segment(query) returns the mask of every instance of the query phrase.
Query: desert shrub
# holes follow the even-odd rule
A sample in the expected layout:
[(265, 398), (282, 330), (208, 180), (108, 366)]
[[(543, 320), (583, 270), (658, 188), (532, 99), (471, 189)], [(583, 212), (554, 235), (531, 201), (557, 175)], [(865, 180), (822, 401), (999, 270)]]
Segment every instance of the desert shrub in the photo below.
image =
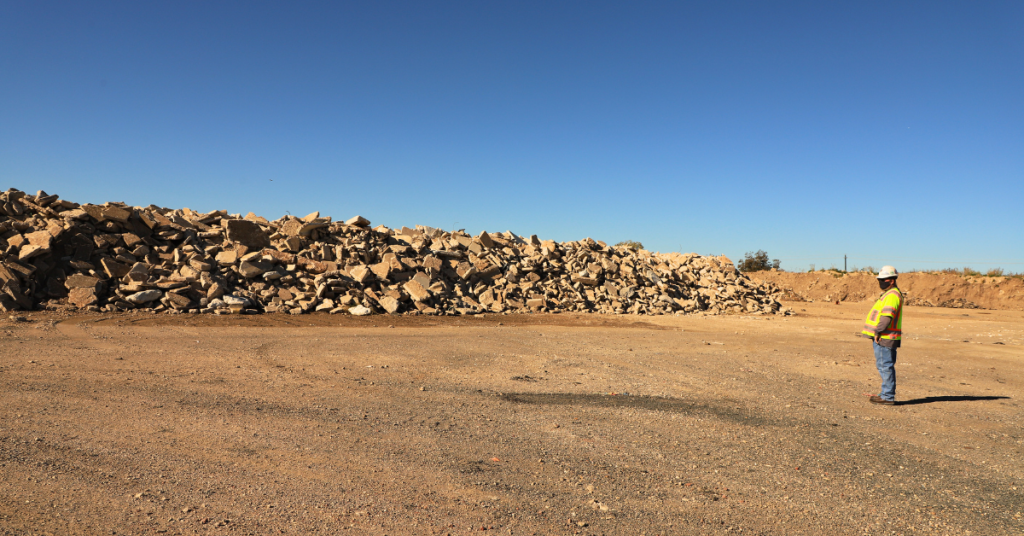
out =
[(743, 259), (739, 264), (738, 269), (742, 272), (751, 272), (769, 270), (774, 269), (778, 270), (780, 267), (780, 261), (777, 259), (769, 260), (768, 254), (763, 250), (758, 250), (756, 253), (746, 252)]
[[(937, 270), (933, 270), (932, 273), (966, 276), (979, 276), (983, 275), (980, 271), (967, 267), (962, 268), (948, 268)], [(987, 271), (984, 275), (991, 277), (1004, 277), (1019, 278), (1024, 276), (1022, 273), (1015, 273), (1011, 271), (1006, 271), (1001, 268), (995, 268)]]
[(638, 241), (630, 240), (626, 240), (618, 243), (613, 246), (616, 247), (626, 247), (633, 250), (640, 250), (644, 249), (642, 243)]

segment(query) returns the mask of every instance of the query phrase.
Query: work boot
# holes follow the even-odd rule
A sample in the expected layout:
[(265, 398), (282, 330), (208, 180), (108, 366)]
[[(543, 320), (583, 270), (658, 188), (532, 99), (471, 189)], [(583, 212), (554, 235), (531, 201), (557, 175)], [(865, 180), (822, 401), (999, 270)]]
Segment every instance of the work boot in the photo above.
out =
[(896, 401), (890, 400), (886, 400), (877, 395), (870, 396), (870, 402), (874, 404), (890, 405), (894, 405)]

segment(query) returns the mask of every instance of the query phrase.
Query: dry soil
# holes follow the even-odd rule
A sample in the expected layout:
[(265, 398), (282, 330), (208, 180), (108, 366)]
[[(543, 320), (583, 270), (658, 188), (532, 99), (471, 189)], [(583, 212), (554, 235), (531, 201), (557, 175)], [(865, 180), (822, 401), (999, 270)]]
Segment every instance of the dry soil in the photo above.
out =
[(856, 336), (868, 304), (789, 303), (797, 317), (656, 317), (537, 315), (444, 318), (424, 317), (86, 315), (69, 317), (54, 312), (24, 313), (24, 321), (0, 319), (0, 534), (721, 534), (1021, 534), (1024, 530), (1024, 473), (1021, 398), (1024, 393), (1024, 312), (907, 307), (905, 346), (899, 351), (897, 407), (872, 406), (867, 399), (879, 386), (869, 342)]

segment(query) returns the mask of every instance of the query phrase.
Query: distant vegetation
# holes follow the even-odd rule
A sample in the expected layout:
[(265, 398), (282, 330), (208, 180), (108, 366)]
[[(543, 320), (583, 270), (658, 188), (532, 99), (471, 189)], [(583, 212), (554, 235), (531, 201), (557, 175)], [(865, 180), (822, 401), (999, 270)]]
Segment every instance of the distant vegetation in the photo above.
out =
[(773, 269), (777, 270), (780, 269), (780, 261), (777, 259), (769, 260), (768, 254), (763, 250), (759, 250), (755, 253), (747, 252), (744, 256), (743, 260), (739, 263), (738, 268), (741, 272), (752, 272), (769, 270)]
[(1007, 272), (1000, 268), (994, 268), (989, 270), (984, 274), (977, 270), (967, 267), (961, 269), (955, 268), (948, 268), (935, 271), (938, 273), (966, 276), (981, 276), (983, 275), (989, 277), (1024, 277), (1024, 273), (1019, 273)]
[[(900, 273), (907, 274), (914, 273), (955, 275), (965, 277), (1002, 277), (1024, 279), (1024, 272), (1017, 272), (1007, 271), (1001, 268), (993, 268), (984, 272), (968, 267), (961, 268), (929, 269), (912, 268), (900, 270)], [(879, 272), (875, 267), (869, 265), (861, 267), (853, 266), (848, 271), (837, 268), (833, 265), (829, 268), (817, 268), (812, 263), (807, 273), (822, 273), (827, 272), (836, 275), (861, 273), (875, 275)], [(747, 262), (752, 261), (754, 266), (765, 266), (767, 255), (762, 250), (755, 254), (748, 253), (740, 267), (740, 271), (753, 271), (770, 269), (775, 266), (767, 266), (763, 268), (749, 269), (744, 268)]]
[(640, 250), (645, 249), (640, 241), (626, 240), (618, 243), (613, 246), (616, 247), (626, 247), (633, 250)]

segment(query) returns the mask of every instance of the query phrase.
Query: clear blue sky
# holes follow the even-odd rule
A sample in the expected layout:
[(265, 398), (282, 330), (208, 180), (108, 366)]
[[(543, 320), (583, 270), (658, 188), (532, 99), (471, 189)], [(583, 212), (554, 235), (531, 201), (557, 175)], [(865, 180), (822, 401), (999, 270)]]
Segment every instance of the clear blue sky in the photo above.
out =
[(78, 202), (111, 201), (278, 216), (318, 211), (341, 220), (360, 213), (376, 224), (515, 231), (553, 239), (641, 240), (648, 249), (730, 255), (764, 248), (790, 271), (841, 264), (846, 253), (852, 266), (893, 264), (902, 269), (972, 265), (1024, 271), (1024, 2), (460, 2), (55, 2), (8, 0), (0, 3), (0, 189), (44, 190)]

